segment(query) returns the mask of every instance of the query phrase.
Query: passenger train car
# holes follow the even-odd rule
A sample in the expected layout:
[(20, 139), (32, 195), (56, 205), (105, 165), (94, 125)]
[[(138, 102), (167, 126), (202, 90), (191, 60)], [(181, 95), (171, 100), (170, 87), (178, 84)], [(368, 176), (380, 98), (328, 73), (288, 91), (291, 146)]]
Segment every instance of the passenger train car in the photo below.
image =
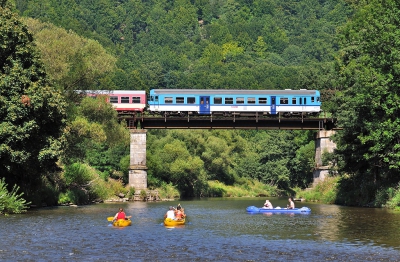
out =
[(301, 115), (317, 115), (321, 110), (320, 94), (318, 90), (225, 90), (200, 89), (151, 89), (147, 101), (145, 91), (129, 90), (92, 90), (76, 91), (92, 97), (100, 95), (107, 95), (107, 101), (111, 103), (120, 114), (133, 114), (147, 112), (167, 116), (205, 115), (240, 116), (245, 116), (280, 115), (284, 116)]
[(81, 93), (91, 97), (95, 97), (100, 95), (107, 96), (107, 101), (112, 104), (119, 114), (133, 114), (138, 112), (142, 113), (145, 109), (147, 104), (146, 103), (146, 91), (128, 90), (85, 90), (76, 92)]
[(188, 115), (217, 115), (230, 116), (234, 115), (243, 116), (268, 115), (281, 115), (285, 116), (298, 115), (317, 115), (321, 110), (320, 92), (316, 90), (240, 90), (176, 89), (154, 89), (150, 91), (147, 110), (151, 112), (167, 116), (170, 115), (178, 115), (183, 116)]

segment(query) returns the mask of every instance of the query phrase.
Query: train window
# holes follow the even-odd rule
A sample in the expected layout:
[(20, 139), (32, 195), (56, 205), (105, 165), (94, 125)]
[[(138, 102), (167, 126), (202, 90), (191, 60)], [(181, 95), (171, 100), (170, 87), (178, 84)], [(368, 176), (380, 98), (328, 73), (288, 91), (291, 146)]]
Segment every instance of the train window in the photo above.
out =
[(267, 98), (260, 97), (258, 100), (259, 104), (267, 104)]
[(222, 97), (214, 97), (214, 104), (222, 104)]
[(311, 97), (311, 102), (314, 102), (315, 101), (315, 97)]
[(306, 104), (306, 98), (304, 98), (304, 104)]
[(132, 103), (139, 104), (140, 102), (140, 97), (132, 97)]
[(233, 98), (225, 98), (225, 104), (233, 104)]
[(188, 97), (187, 99), (187, 103), (190, 104), (195, 104), (195, 97)]
[(242, 97), (237, 97), (236, 100), (236, 104), (244, 104), (244, 98)]
[(172, 104), (173, 102), (173, 98), (171, 97), (165, 97), (164, 102), (167, 104)]
[(288, 104), (288, 98), (280, 98), (280, 104)]
[(255, 104), (255, 98), (254, 97), (250, 97), (248, 98), (247, 99), (247, 103), (250, 104)]
[(295, 105), (297, 101), (296, 102), (297, 99), (296, 98), (292, 98), (292, 104)]
[(129, 103), (129, 97), (121, 97), (121, 103)]
[(184, 102), (184, 97), (177, 97), (176, 99), (176, 103), (181, 104), (185, 103)]
[(118, 103), (118, 97), (116, 96), (110, 96), (110, 103)]

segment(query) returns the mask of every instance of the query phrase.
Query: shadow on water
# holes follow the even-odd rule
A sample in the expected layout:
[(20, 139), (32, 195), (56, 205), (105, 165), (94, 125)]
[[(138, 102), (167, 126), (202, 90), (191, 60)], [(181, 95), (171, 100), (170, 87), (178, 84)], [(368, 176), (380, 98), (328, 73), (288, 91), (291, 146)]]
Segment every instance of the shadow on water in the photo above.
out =
[[(398, 261), (400, 256), (400, 214), (381, 209), (353, 208), (300, 202), (296, 202), (296, 207), (309, 206), (312, 210), (310, 214), (247, 214), (245, 210), (247, 206), (255, 205), (261, 207), (265, 199), (256, 198), (221, 199), (221, 198), (150, 203), (146, 202), (133, 202), (117, 204), (101, 204), (74, 208), (70, 207), (59, 207), (34, 210), (25, 214), (0, 217), (0, 233), (3, 241), (0, 247), (0, 261), (127, 261), (163, 261), (168, 260), (213, 261)], [(186, 225), (171, 228), (163, 226), (163, 216), (170, 205), (176, 206), (180, 202), (188, 216)], [(121, 205), (127, 214), (132, 216), (132, 226), (121, 228), (112, 227), (106, 218), (114, 215)], [(287, 198), (269, 198), (275, 206), (286, 206)]]

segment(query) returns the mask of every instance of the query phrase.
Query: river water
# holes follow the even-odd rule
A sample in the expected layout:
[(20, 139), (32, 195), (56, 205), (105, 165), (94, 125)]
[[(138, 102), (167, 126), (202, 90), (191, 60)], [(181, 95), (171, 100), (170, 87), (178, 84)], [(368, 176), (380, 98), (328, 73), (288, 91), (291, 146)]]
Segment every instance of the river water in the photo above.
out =
[[(0, 261), (230, 261), (400, 261), (400, 213), (381, 209), (359, 208), (301, 202), (296, 202), (296, 207), (309, 206), (312, 214), (275, 214), (271, 215), (246, 213), (246, 206), (262, 206), (265, 199), (255, 198), (214, 198), (198, 200), (163, 202), (132, 202), (117, 204), (100, 204), (77, 207), (61, 207), (30, 210), (27, 214), (0, 216)], [(185, 226), (170, 228), (163, 227), (163, 217), (169, 205), (177, 206), (178, 202), (183, 206), (189, 219)], [(132, 215), (132, 226), (124, 228), (115, 228), (107, 221), (107, 217), (114, 215), (120, 206), (125, 208), (127, 215)], [(274, 205), (286, 206), (287, 198), (269, 198)]]

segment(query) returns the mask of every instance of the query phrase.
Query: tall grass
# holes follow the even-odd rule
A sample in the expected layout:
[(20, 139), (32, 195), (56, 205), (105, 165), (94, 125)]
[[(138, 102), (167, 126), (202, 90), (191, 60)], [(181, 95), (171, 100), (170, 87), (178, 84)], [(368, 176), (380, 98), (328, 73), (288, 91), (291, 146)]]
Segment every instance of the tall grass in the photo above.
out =
[(236, 184), (232, 186), (224, 184), (218, 181), (208, 181), (208, 190), (205, 194), (205, 196), (212, 197), (247, 197), (270, 196), (275, 196), (280, 195), (281, 192), (275, 187), (271, 186), (267, 184), (264, 184), (258, 181), (246, 180), (240, 184)]
[(30, 202), (26, 202), (26, 200), (22, 198), (23, 194), (24, 193), (18, 193), (19, 189), (18, 185), (14, 185), (10, 193), (7, 189), (7, 185), (4, 178), (3, 178), (1, 179), (0, 180), (0, 214), (4, 214), (19, 213), (26, 212), (29, 206)]
[(391, 209), (400, 210), (400, 183), (399, 183), (396, 188), (391, 188), (387, 189), (388, 195), (388, 199), (385, 205), (384, 206)]
[(341, 177), (337, 176), (333, 176), (335, 177), (329, 177), (325, 178), (325, 180), (318, 183), (314, 188), (305, 190), (296, 189), (296, 197), (305, 199), (307, 201), (313, 201), (320, 202), (328, 204), (332, 204), (335, 203), (336, 198), (337, 194), (337, 184)]

